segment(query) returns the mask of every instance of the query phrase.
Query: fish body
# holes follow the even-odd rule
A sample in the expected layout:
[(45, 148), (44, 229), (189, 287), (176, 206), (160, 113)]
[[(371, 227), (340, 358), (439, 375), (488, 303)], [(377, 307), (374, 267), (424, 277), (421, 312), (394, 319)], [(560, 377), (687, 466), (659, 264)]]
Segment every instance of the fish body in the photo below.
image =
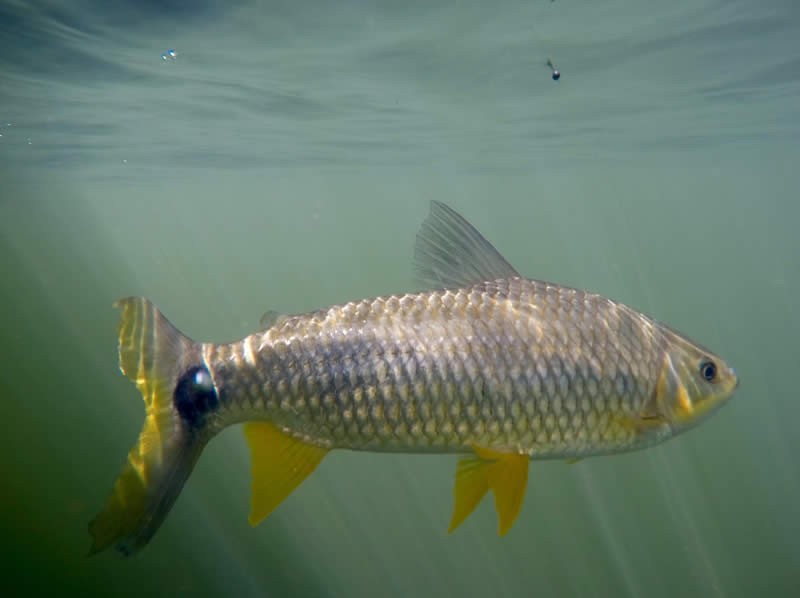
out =
[(634, 450), (657, 444), (693, 426), (721, 405), (739, 384), (734, 372), (722, 359), (659, 322), (620, 303), (592, 293), (522, 277), (464, 218), (436, 201), (418, 236), (415, 256), (418, 276), (431, 290), (355, 301), (304, 314), (267, 318), (265, 328), (233, 344), (196, 343), (179, 333), (146, 298), (121, 300), (120, 368), (140, 386), (147, 408), (145, 426), (103, 512), (90, 524), (95, 552), (113, 544), (126, 555), (146, 544), (166, 515), (206, 443), (223, 428), (243, 421), (250, 448), (253, 483), (250, 521), (255, 524), (266, 516), (334, 449), (398, 452), (461, 454), (454, 491), (455, 507), (450, 528), (455, 530), (490, 489), (495, 495), (500, 534), (509, 530), (522, 504), (530, 459), (571, 459)]
[(221, 404), (214, 423), (217, 429), (238, 421), (265, 418), (302, 440), (327, 448), (408, 452), (471, 452), (474, 445), (518, 451), (532, 457), (575, 457), (636, 448), (650, 444), (670, 432), (667, 425), (644, 435), (626, 423), (643, 411), (654, 398), (659, 374), (669, 366), (666, 350), (675, 337), (644, 316), (597, 295), (523, 278), (513, 278), (482, 282), (466, 288), (381, 297), (335, 306), (318, 312), (290, 317), (273, 327), (232, 344), (203, 346), (203, 355), (219, 392)]

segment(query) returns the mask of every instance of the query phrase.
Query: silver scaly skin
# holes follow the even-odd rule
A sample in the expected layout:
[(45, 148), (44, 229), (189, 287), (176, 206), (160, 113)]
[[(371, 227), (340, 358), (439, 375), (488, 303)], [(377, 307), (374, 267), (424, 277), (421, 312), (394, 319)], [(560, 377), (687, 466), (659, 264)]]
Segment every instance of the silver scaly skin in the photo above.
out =
[(640, 448), (667, 437), (669, 425), (640, 430), (630, 424), (653, 399), (674, 335), (642, 314), (595, 294), (521, 278), (482, 282), (465, 289), (445, 290), (368, 299), (289, 318), (236, 344), (204, 345), (204, 354), (222, 402), (216, 426), (258, 418), (267, 419), (306, 441), (325, 447), (376, 451), (469, 452), (472, 445), (519, 451), (534, 457), (576, 457)]

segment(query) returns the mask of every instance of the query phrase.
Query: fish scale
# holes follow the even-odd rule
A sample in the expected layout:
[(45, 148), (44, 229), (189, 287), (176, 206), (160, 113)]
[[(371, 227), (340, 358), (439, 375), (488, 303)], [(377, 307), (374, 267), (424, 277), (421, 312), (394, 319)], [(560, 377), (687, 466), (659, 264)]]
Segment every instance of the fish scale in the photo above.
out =
[(206, 444), (223, 428), (242, 421), (251, 456), (251, 524), (262, 521), (313, 471), (332, 448), (382, 452), (459, 453), (450, 531), (457, 528), (490, 490), (494, 494), (500, 535), (507, 533), (519, 513), (527, 484), (529, 459), (576, 458), (647, 448), (696, 425), (730, 398), (739, 381), (732, 369), (720, 358), (665, 325), (615, 301), (591, 293), (522, 277), (473, 226), (445, 205), (435, 201), (417, 236), (414, 269), (427, 290), (356, 301), (304, 314), (281, 317), (270, 311), (261, 318), (262, 330), (232, 344), (197, 343), (181, 333), (144, 297), (120, 299), (119, 354), (121, 371), (137, 385), (145, 401), (146, 421), (102, 512), (90, 524), (94, 553), (114, 544), (126, 556), (146, 545), (167, 515)]
[[(467, 452), (475, 445), (514, 450), (536, 457), (574, 457), (590, 452), (610, 452), (633, 449), (638, 440), (636, 431), (618, 423), (620, 418), (638, 411), (655, 390), (665, 340), (648, 318), (600, 296), (527, 279), (518, 278), (480, 283), (462, 291), (441, 290), (354, 302), (287, 319), (270, 329), (231, 345), (208, 345), (207, 359), (224, 407), (236, 407), (220, 417), (220, 427), (258, 415), (321, 447), (381, 451), (417, 450)], [(257, 346), (254, 363), (247, 364), (248, 347)]]

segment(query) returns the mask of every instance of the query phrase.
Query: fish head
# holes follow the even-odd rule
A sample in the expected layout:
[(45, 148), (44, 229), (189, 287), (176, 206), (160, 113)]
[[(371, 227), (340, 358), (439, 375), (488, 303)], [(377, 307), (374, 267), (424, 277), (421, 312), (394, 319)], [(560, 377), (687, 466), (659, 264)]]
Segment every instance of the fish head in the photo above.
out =
[(673, 435), (686, 430), (699, 424), (723, 405), (732, 395), (739, 384), (739, 380), (733, 368), (720, 357), (677, 332), (668, 329), (665, 336), (666, 340), (661, 369), (655, 391), (652, 407), (654, 416), (669, 425)]

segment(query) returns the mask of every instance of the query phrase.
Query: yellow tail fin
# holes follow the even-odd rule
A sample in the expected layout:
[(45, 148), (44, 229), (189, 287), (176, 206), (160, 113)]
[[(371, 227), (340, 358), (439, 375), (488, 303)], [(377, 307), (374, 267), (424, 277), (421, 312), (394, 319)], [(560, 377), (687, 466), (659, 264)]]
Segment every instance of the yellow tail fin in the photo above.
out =
[[(146, 411), (145, 421), (137, 443), (131, 450), (103, 510), (88, 524), (93, 540), (90, 555), (114, 545), (125, 556), (135, 552), (146, 544), (161, 524), (181, 490), (207, 440), (196, 425), (186, 417), (187, 409), (181, 411), (178, 399), (183, 377), (188, 372), (195, 376), (198, 368), (193, 366), (200, 362), (199, 346), (181, 333), (145, 298), (126, 298), (114, 304), (122, 310), (119, 327), (119, 361), (122, 372), (136, 384), (144, 399)], [(210, 386), (205, 393), (215, 392)], [(199, 381), (211, 383), (209, 378)]]

